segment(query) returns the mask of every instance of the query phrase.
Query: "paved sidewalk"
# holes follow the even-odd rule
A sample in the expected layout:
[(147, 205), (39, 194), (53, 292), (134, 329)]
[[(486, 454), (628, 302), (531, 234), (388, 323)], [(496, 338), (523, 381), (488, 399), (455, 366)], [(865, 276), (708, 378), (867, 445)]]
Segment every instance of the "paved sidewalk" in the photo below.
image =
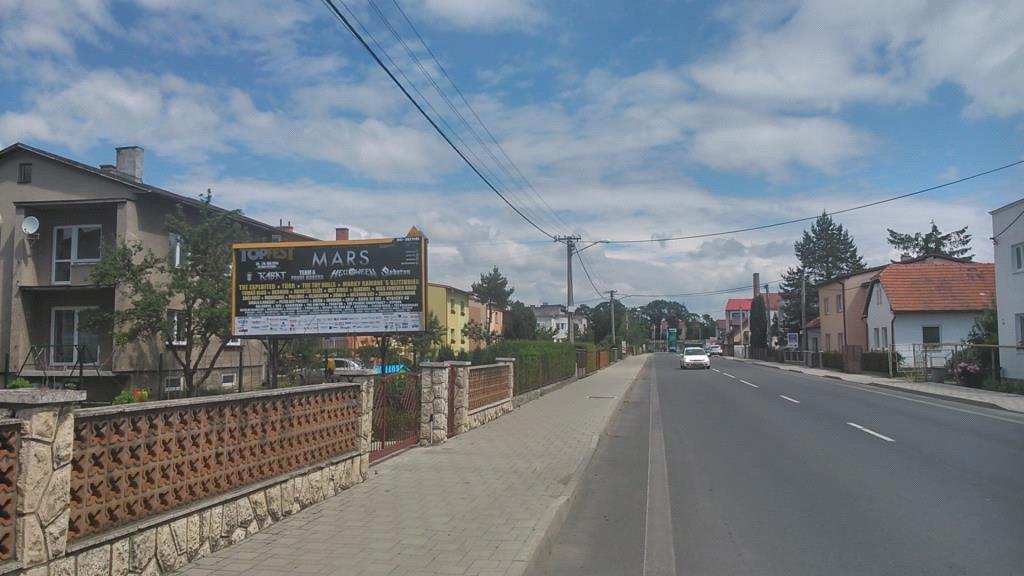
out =
[(972, 403), (990, 405), (1016, 412), (1024, 412), (1024, 396), (946, 384), (922, 382), (910, 382), (878, 375), (860, 374), (848, 374), (831, 370), (809, 368), (796, 365), (745, 359), (730, 357), (725, 357), (733, 360), (751, 363), (790, 371), (860, 383), (885, 387), (931, 396)]
[(414, 449), (371, 468), (369, 480), (275, 524), (240, 543), (203, 558), (178, 572), (189, 576), (343, 575), (379, 575), (402, 576), (451, 574), (489, 576), (521, 574), (544, 538), (548, 527), (561, 512), (615, 407), (649, 356), (632, 357), (542, 397), (489, 424), (456, 437), (439, 447)]

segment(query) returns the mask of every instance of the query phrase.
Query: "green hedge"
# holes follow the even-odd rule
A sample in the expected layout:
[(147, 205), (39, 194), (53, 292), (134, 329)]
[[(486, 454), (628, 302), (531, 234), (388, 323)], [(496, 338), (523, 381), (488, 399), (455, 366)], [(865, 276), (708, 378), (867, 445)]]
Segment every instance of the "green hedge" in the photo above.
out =
[(479, 349), (470, 354), (470, 358), (474, 365), (478, 365), (494, 363), (497, 357), (511, 357), (516, 359), (514, 371), (514, 394), (519, 395), (571, 377), (575, 374), (576, 361), (574, 348), (570, 344), (545, 341), (521, 340), (505, 340), (487, 348)]
[[(888, 352), (864, 352), (861, 358), (861, 370), (882, 373), (888, 373), (889, 369), (887, 365), (889, 356)], [(892, 370), (895, 375), (899, 367), (903, 360), (902, 355), (897, 352), (893, 355)]]
[(844, 369), (844, 363), (842, 354), (838, 352), (824, 352), (822, 355), (822, 367), (827, 368), (842, 370)]

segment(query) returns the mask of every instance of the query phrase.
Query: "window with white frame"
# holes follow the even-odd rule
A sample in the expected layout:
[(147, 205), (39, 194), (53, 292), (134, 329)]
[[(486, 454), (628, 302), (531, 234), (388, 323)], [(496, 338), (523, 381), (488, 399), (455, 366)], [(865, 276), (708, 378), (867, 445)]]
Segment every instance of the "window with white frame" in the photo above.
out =
[(75, 225), (73, 226), (60, 226), (54, 227), (53, 242), (53, 261), (52, 282), (56, 284), (70, 283), (72, 266), (79, 264), (94, 263), (100, 261), (100, 252), (102, 229), (101, 225)]
[(188, 260), (188, 253), (183, 243), (180, 235), (172, 233), (169, 236), (170, 251), (169, 256), (169, 262), (172, 268), (177, 268), (186, 264)]
[(99, 355), (99, 338), (97, 333), (83, 322), (83, 315), (90, 307), (54, 307), (51, 311), (51, 363), (55, 365), (76, 365), (80, 363), (88, 365), (97, 363)]
[(1024, 314), (1019, 313), (1015, 315), (1016, 339), (1018, 348), (1024, 349)]
[(831, 334), (826, 334), (825, 337), (825, 350), (828, 351), (832, 351), (831, 348), (832, 348), (831, 343)]
[(823, 311), (824, 315), (829, 315), (830, 313), (830, 299), (826, 297), (823, 301), (824, 310)]
[(172, 331), (168, 338), (168, 344), (172, 346), (186, 346), (188, 341), (187, 332), (187, 328), (183, 311), (177, 310), (167, 310), (167, 318), (171, 323)]
[(236, 384), (236, 374), (232, 372), (225, 372), (221, 374), (221, 383), (223, 388), (234, 388)]
[(939, 326), (922, 326), (922, 343), (926, 346), (938, 346), (941, 342), (941, 330)]
[(177, 391), (181, 391), (183, 387), (183, 376), (165, 377), (164, 390), (172, 392)]
[(875, 295), (876, 304), (878, 305), (882, 305), (882, 292), (880, 286), (876, 285), (874, 289), (876, 297)]
[(844, 310), (843, 294), (837, 294), (836, 297), (836, 312), (841, 314)]
[(881, 348), (880, 333), (880, 329), (877, 327), (873, 329), (874, 346), (876, 350)]
[(1012, 268), (1014, 272), (1024, 272), (1024, 242), (1011, 246), (1012, 264)]
[(881, 341), (883, 349), (888, 349), (889, 344), (888, 339), (888, 327), (881, 327)]

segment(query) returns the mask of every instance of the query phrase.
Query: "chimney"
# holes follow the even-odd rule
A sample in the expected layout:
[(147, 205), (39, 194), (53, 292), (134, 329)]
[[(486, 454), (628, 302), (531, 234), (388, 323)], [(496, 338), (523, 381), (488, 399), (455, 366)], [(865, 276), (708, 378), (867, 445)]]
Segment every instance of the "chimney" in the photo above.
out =
[(906, 262), (914, 259), (913, 258), (909, 253), (905, 252), (901, 254), (900, 261), (902, 262)]
[(758, 298), (760, 294), (760, 277), (759, 273), (753, 273), (753, 298)]
[(283, 221), (279, 219), (279, 225), (277, 228), (287, 233), (294, 233), (294, 228), (289, 220), (287, 225), (283, 224)]
[(335, 241), (348, 241), (350, 236), (349, 232), (349, 228), (345, 227), (337, 227), (335, 231)]
[(138, 146), (116, 147), (116, 169), (120, 174), (129, 178), (137, 182), (143, 182), (143, 171), (144, 149)]

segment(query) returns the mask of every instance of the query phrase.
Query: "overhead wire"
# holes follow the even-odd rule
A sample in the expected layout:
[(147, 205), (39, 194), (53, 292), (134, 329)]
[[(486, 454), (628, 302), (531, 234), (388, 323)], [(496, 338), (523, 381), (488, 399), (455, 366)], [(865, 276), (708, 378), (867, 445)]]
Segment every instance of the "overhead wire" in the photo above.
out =
[(991, 237), (991, 240), (995, 241), (1012, 227), (1024, 214), (1024, 209), (1004, 228), (998, 233)]
[[(663, 242), (696, 239), (761, 230), (814, 220), (821, 216), (816, 215), (756, 226), (700, 234), (659, 238), (640, 239), (600, 240), (583, 240), (595, 244), (627, 244)], [(911, 192), (855, 206), (831, 212), (826, 211), (823, 213), (831, 216), (838, 215), (887, 203), (937, 190), (1024, 164), (1024, 158), (995, 168), (980, 172), (961, 178)]]
[(592, 277), (587, 267), (582, 254), (577, 252), (578, 258), (580, 265), (592, 287), (599, 297), (603, 298), (604, 294), (597, 286)]
[[(325, 5), (341, 23), (345, 26), (416, 109), (446, 143), (470, 168), (485, 184), (494, 193), (511, 209), (534, 228), (554, 241), (555, 236), (542, 227), (529, 217), (492, 183), (483, 173), (452, 140), (403, 84), (353, 25), (332, 0), (321, 0)], [(343, 0), (339, 0), (353, 18), (358, 21), (354, 13)]]

